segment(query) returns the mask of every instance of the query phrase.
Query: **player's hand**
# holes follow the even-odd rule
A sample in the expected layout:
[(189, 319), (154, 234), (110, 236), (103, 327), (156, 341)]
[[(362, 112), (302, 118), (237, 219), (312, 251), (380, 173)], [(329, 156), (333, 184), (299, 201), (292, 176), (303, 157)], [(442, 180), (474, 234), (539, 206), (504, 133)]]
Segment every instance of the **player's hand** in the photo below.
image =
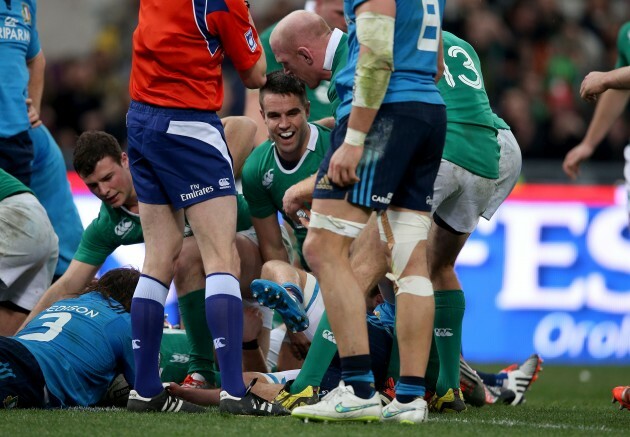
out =
[(294, 222), (299, 223), (299, 218), (297, 212), (304, 207), (304, 199), (302, 199), (298, 185), (293, 185), (286, 190), (282, 200), (283, 204), (283, 210)]
[(564, 171), (571, 179), (575, 180), (579, 174), (579, 167), (582, 161), (587, 160), (594, 153), (594, 148), (588, 144), (582, 142), (569, 151), (565, 157), (563, 162), (562, 167)]
[(304, 360), (307, 354), (310, 347), (311, 343), (303, 332), (294, 333), (287, 329), (287, 334), (289, 338), (291, 343), (291, 351), (295, 358), (299, 360)]
[(39, 113), (32, 103), (32, 99), (27, 97), (26, 101), (29, 120), (30, 123), (32, 128), (35, 128), (41, 125), (42, 123), (39, 117)]
[(607, 73), (603, 72), (590, 72), (584, 79), (581, 85), (580, 90), (580, 94), (583, 99), (590, 102), (594, 102), (598, 99), (596, 98), (607, 89), (605, 85), (605, 78)]
[(359, 147), (353, 146), (344, 142), (339, 149), (336, 150), (331, 158), (328, 170), (328, 176), (335, 184), (343, 187), (351, 185), (360, 181), (360, 178), (356, 175), (356, 170), (363, 153), (363, 147)]
[(263, 320), (262, 319), (262, 314), (258, 308), (252, 307), (244, 307), (243, 310), (243, 342), (248, 342), (257, 339), (262, 329)]

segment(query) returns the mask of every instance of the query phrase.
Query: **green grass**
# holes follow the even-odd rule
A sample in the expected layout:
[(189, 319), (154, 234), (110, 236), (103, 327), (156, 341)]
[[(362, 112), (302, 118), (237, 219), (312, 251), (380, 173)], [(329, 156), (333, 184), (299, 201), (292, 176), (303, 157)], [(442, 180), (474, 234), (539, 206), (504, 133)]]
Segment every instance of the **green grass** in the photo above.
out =
[[(386, 437), (411, 434), (468, 436), (597, 435), (616, 433), (620, 435), (627, 433), (630, 426), (630, 411), (619, 411), (610, 403), (612, 386), (630, 384), (630, 370), (623, 367), (560, 367), (546, 366), (540, 377), (527, 394), (527, 402), (519, 407), (501, 406), (470, 407), (465, 413), (457, 415), (431, 415), (428, 423), (414, 428), (396, 424), (305, 424), (293, 418), (263, 418), (223, 416), (215, 409), (202, 415), (156, 414), (134, 414), (121, 410), (99, 409), (74, 409), (62, 411), (0, 410), (0, 436), (38, 436), (59, 435), (122, 436), (129, 435), (160, 436), (164, 435), (187, 436), (273, 435), (279, 437), (328, 436), (340, 437), (349, 435)], [(589, 371), (590, 377), (584, 383), (579, 378)]]

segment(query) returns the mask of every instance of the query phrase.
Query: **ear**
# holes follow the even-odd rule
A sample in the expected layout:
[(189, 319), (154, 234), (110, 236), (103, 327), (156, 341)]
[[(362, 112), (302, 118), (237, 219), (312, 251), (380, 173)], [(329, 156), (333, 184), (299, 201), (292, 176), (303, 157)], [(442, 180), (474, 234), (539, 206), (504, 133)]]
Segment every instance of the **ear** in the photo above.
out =
[(129, 161), (128, 156), (126, 152), (122, 152), (121, 157), (121, 166), (124, 168), (129, 168)]
[(305, 113), (307, 120), (310, 118), (310, 109), (311, 103), (308, 99), (305, 106)]
[(298, 47), (297, 52), (298, 58), (303, 59), (305, 63), (309, 65), (313, 65), (314, 60), (311, 52), (307, 47), (301, 46), (302, 47)]

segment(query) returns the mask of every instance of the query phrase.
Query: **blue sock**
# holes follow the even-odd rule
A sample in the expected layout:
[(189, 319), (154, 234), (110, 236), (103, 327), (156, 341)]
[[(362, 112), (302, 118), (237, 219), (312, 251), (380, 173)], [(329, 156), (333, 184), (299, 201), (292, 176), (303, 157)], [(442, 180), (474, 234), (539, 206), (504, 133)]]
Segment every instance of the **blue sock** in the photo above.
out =
[(238, 279), (231, 275), (226, 273), (217, 273), (206, 276), (206, 295), (205, 302), (207, 323), (214, 340), (214, 345), (221, 374), (221, 388), (233, 396), (240, 397), (244, 396), (246, 390), (243, 380), (242, 367), (243, 308)]
[(485, 385), (496, 387), (503, 387), (504, 382), (507, 378), (507, 373), (497, 373), (499, 374), (491, 373), (487, 373), (480, 371), (476, 371), (479, 377), (481, 378)]
[(371, 370), (371, 359), (369, 354), (345, 357), (341, 358), (341, 378), (347, 385), (352, 386), (356, 396), (365, 399), (371, 398), (375, 392), (374, 376)]
[(407, 403), (411, 402), (417, 398), (425, 396), (425, 381), (424, 377), (410, 376), (401, 376), (398, 381), (395, 387), (396, 397), (397, 400), (402, 403)]
[(303, 302), (303, 293), (300, 287), (297, 285), (293, 283), (289, 282), (282, 283), (282, 287), (288, 290), (297, 300), (301, 305)]
[(164, 391), (159, 374), (159, 354), (164, 322), (164, 306), (168, 292), (168, 287), (152, 277), (142, 274), (139, 279), (131, 305), (132, 345), (135, 363), (135, 377), (134, 388), (142, 397), (152, 397)]

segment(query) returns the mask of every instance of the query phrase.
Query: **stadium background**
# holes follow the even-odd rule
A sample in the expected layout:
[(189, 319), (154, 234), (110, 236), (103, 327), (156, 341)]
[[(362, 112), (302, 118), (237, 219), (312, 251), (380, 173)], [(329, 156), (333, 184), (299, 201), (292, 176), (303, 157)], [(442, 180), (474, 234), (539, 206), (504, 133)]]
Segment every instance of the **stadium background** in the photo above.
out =
[[(464, 352), (471, 362), (521, 361), (534, 351), (540, 353), (548, 363), (589, 364), (630, 364), (630, 237), (627, 230), (626, 197), (622, 186), (623, 149), (630, 136), (629, 114), (618, 121), (574, 184), (561, 171), (561, 158), (583, 138), (594, 107), (581, 101), (577, 92), (583, 76), (592, 70), (608, 70), (614, 65), (616, 36), (621, 23), (630, 20), (630, 3), (626, 0), (448, 0), (444, 28), (464, 37), (473, 44), (481, 57), (486, 88), (495, 111), (509, 123), (520, 143), (525, 161), (521, 183), (490, 222), (482, 221), (459, 259), (458, 271), (468, 298), (464, 329)], [(42, 118), (58, 141), (70, 170), (73, 144), (79, 132), (89, 129), (102, 129), (116, 135), (124, 146), (131, 36), (137, 15), (138, 0), (58, 0), (38, 2), (39, 33), (48, 62)], [(301, 0), (250, 0), (255, 21), (260, 30), (303, 4)], [(69, 175), (84, 226), (97, 215), (99, 203), (71, 171)], [(244, 93), (232, 69), (226, 68), (226, 99), (222, 115), (242, 114)], [(117, 250), (104, 266), (105, 270), (120, 264), (142, 265), (143, 247), (139, 245)], [(175, 321), (176, 308), (172, 298), (168, 314)]]

